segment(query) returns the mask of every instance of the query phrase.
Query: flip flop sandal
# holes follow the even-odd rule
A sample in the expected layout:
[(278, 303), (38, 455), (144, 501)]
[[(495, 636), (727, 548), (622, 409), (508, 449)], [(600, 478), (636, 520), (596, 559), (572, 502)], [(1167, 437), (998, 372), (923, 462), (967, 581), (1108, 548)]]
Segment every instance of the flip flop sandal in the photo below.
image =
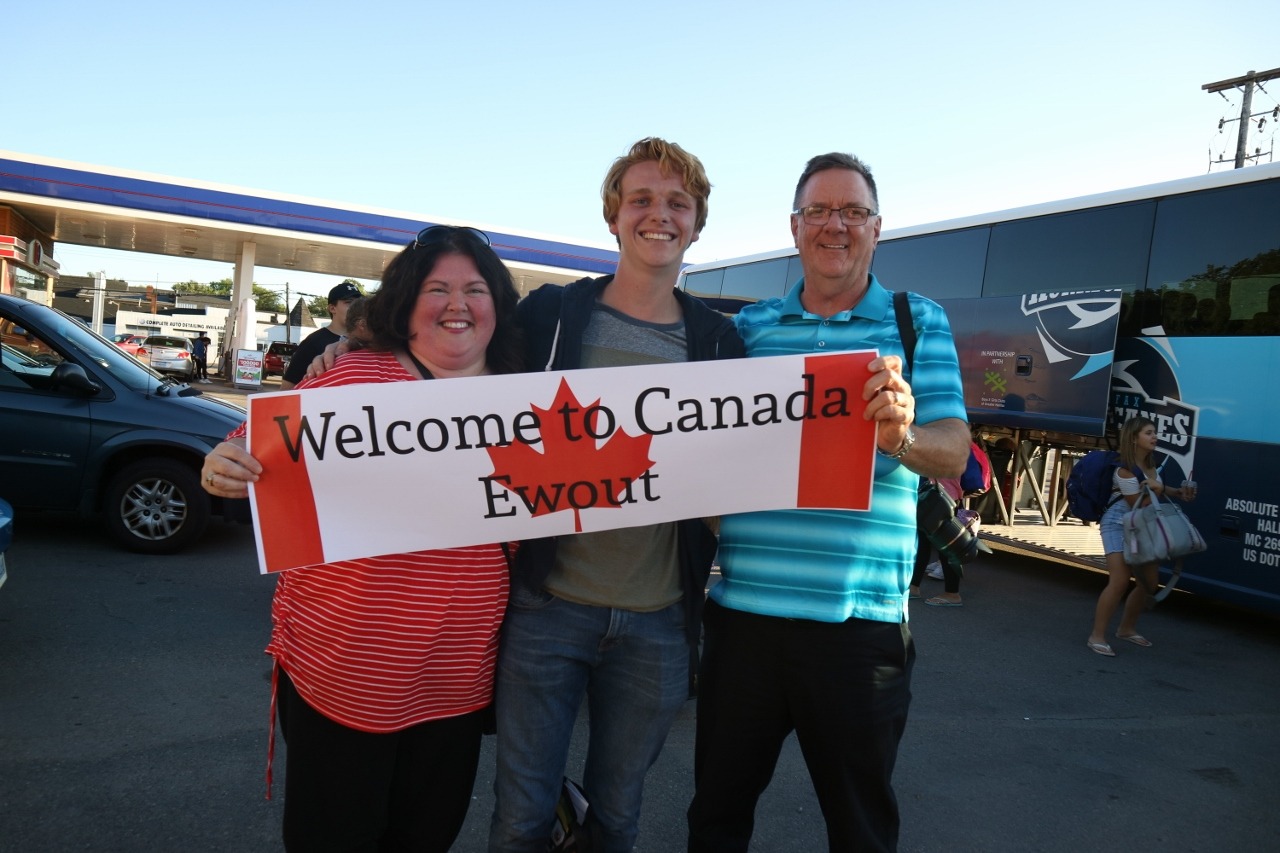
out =
[(929, 606), (942, 607), (959, 607), (963, 606), (963, 602), (956, 602), (940, 597), (933, 597), (926, 600), (925, 604)]
[(1153, 644), (1140, 634), (1127, 635), (1123, 636), (1117, 634), (1115, 638), (1129, 642), (1141, 647), (1151, 647)]
[(1093, 652), (1100, 655), (1110, 657), (1114, 657), (1117, 655), (1108, 643), (1096, 643), (1087, 641), (1086, 645)]

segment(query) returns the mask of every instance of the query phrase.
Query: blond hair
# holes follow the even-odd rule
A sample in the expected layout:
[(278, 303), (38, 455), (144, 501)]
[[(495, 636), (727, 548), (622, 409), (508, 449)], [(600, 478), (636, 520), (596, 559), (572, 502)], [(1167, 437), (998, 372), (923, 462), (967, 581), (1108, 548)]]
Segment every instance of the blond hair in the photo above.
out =
[(637, 164), (653, 161), (657, 163), (660, 171), (664, 176), (679, 175), (686, 190), (694, 197), (696, 204), (696, 216), (695, 231), (700, 232), (705, 226), (708, 216), (708, 199), (711, 186), (700, 160), (676, 144), (654, 137), (649, 137), (636, 142), (627, 154), (615, 160), (605, 177), (601, 189), (605, 222), (613, 224), (621, 205), (621, 182), (627, 170)]

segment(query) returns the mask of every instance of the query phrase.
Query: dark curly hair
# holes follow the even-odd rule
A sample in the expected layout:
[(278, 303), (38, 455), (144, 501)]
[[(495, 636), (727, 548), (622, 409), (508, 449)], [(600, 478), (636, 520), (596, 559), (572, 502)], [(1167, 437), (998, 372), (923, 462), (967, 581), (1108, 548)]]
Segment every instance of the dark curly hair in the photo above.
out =
[(496, 322), (494, 333), (486, 350), (486, 365), (492, 373), (514, 373), (524, 371), (522, 338), (516, 317), (516, 307), (519, 297), (509, 271), (479, 232), (467, 227), (436, 226), (423, 232), (393, 259), (384, 271), (379, 289), (368, 298), (366, 323), (374, 340), (370, 348), (380, 350), (407, 349), (411, 335), (409, 323), (422, 284), (443, 255), (460, 254), (471, 258), (488, 287), (494, 302)]

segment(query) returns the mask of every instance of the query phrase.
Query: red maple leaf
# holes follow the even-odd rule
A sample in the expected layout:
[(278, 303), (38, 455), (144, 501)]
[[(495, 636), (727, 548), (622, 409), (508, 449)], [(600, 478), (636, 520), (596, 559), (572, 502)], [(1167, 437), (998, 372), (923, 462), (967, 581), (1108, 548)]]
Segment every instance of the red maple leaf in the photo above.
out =
[(635, 481), (654, 464), (648, 457), (652, 435), (629, 436), (621, 429), (614, 430), (602, 447), (590, 433), (600, 434), (605, 427), (600, 411), (588, 412), (601, 401), (582, 406), (563, 377), (555, 397), (549, 409), (532, 407), (540, 422), (541, 451), (526, 443), (518, 441), (506, 446), (486, 448), (495, 470), (490, 476), (516, 495), (534, 517), (566, 510), (574, 511), (575, 532), (582, 532), (580, 510), (590, 508), (616, 508), (626, 503), (634, 503), (643, 487)]

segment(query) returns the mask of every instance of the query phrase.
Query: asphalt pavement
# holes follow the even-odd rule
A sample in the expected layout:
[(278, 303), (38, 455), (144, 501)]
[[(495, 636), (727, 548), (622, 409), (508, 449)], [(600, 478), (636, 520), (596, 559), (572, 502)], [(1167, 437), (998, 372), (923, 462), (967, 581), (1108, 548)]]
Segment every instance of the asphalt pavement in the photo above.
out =
[[(911, 625), (918, 649), (913, 705), (895, 780), (903, 816), (901, 851), (972, 851), (1271, 851), (1280, 835), (1280, 621), (1177, 594), (1141, 620), (1150, 650), (1116, 642), (1117, 658), (1102, 658), (1084, 648), (1101, 576), (1073, 568), (997, 553), (967, 567), (961, 609), (912, 606)], [(20, 515), (9, 559), (10, 580), (0, 591), (0, 851), (278, 851), (285, 745), (277, 744), (275, 799), (265, 799), (270, 664), (265, 655), (273, 580), (257, 574), (251, 528), (216, 522), (189, 554), (149, 558), (115, 550), (95, 527), (70, 519)], [(753, 852), (826, 850), (822, 819), (796, 745), (792, 740), (760, 805)], [(637, 851), (681, 851), (684, 845), (684, 813), (692, 791), (693, 702), (685, 707), (649, 780)], [(454, 850), (483, 852), (492, 802), (492, 738), (488, 738), (468, 820)], [(584, 727), (580, 724), (569, 772), (580, 777)]]
[(246, 399), (253, 394), (280, 391), (281, 376), (264, 377), (262, 383), (257, 386), (234, 385), (219, 375), (215, 373), (210, 375), (210, 384), (198, 383), (192, 386), (198, 389), (204, 394), (219, 398), (243, 407), (246, 405)]

